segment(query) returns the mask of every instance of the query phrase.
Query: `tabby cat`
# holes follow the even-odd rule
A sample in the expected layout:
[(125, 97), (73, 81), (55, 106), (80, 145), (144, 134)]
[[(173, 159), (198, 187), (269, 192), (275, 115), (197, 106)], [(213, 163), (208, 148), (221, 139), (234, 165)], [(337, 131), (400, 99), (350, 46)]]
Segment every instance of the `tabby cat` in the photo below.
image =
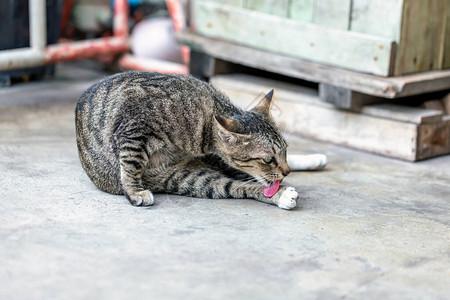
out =
[(291, 172), (286, 160), (287, 144), (271, 118), (269, 110), (272, 102), (273, 91), (269, 92), (252, 110), (244, 111), (231, 103), (228, 97), (209, 84), (190, 76), (153, 73), (132, 71), (110, 76), (92, 86), (81, 95), (76, 107), (76, 136), (80, 160), (85, 171), (99, 189), (114, 194), (123, 194), (135, 206), (148, 206), (154, 203), (153, 193), (167, 193), (206, 198), (249, 198), (276, 205), (284, 209), (290, 209), (296, 206), (297, 193), (294, 188), (278, 185)]

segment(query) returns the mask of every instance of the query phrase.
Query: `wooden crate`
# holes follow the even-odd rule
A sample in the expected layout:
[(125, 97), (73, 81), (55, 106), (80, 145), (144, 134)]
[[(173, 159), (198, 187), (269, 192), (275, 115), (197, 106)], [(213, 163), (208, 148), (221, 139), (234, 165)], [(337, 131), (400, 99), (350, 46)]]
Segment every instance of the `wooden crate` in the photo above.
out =
[[(236, 72), (236, 64), (268, 71), (313, 82), (319, 83), (321, 92), (321, 99), (338, 107), (355, 111), (359, 111), (364, 104), (386, 101), (385, 98), (392, 99), (402, 98), (446, 90), (450, 90), (450, 69), (430, 71), (394, 77), (384, 77), (362, 73), (325, 65), (249, 47), (227, 41), (208, 38), (187, 32), (177, 34), (178, 42), (191, 47), (191, 57), (190, 72), (199, 77), (208, 78), (216, 74)], [(230, 68), (230, 63), (234, 64)]]
[(222, 90), (237, 104), (244, 108), (250, 108), (273, 87), (275, 100), (272, 110), (272, 116), (285, 132), (294, 133), (320, 140), (339, 144), (366, 151), (410, 161), (415, 161), (450, 153), (450, 116), (443, 115), (440, 111), (401, 106), (393, 104), (376, 104), (364, 106), (360, 113), (356, 113), (337, 109), (332, 105), (325, 103), (319, 99), (317, 90), (287, 83), (243, 74), (213, 75), (210, 80), (215, 86)]
[(367, 0), (196, 0), (194, 6), (194, 15), (192, 28), (198, 33), (207, 37), (218, 38), (244, 45), (293, 57), (352, 70), (384, 76), (399, 75), (417, 72), (450, 68), (450, 0), (387, 0), (383, 1)]

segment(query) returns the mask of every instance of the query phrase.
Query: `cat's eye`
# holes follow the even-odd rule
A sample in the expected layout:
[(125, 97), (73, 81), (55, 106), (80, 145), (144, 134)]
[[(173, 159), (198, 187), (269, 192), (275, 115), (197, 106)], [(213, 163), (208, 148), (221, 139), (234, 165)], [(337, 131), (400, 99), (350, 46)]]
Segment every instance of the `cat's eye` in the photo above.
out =
[(273, 162), (273, 157), (267, 157), (262, 159), (264, 163), (269, 164)]

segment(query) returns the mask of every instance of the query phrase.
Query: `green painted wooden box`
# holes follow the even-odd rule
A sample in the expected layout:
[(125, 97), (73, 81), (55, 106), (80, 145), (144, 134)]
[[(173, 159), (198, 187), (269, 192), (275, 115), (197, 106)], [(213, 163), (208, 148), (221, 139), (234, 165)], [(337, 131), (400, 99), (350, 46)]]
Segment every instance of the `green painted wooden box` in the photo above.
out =
[(193, 5), (194, 15), (192, 25), (193, 30), (204, 36), (226, 40), (248, 46), (294, 57), (357, 71), (384, 76), (391, 76), (446, 68), (450, 68), (450, 0), (222, 0), (196, 0)]

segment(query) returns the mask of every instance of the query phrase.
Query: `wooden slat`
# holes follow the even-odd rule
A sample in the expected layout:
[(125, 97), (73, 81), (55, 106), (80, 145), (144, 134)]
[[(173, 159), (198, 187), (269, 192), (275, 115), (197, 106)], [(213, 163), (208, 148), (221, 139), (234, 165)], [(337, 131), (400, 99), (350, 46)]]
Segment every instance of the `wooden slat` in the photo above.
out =
[(444, 54), (443, 49), (444, 37), (447, 14), (447, 0), (404, 0), (400, 41), (397, 53), (397, 57), (395, 69), (395, 74), (400, 75), (409, 73), (440, 69), (442, 68)]
[(444, 37), (445, 41), (444, 39), (443, 60), (443, 68), (450, 68), (450, 1), (447, 1), (447, 10), (446, 27)]
[[(309, 92), (303, 93), (308, 88), (302, 88), (299, 93), (295, 93), (298, 87), (285, 83), (278, 85), (272, 80), (266, 82), (264, 79), (247, 76), (223, 75), (211, 77), (211, 82), (217, 87), (222, 90), (237, 104), (246, 109), (250, 108), (254, 104), (255, 100), (265, 93), (269, 88), (275, 88), (275, 100), (272, 115), (277, 123), (288, 132), (292, 132), (324, 141), (340, 144), (367, 151), (384, 155), (412, 161), (449, 153), (450, 149), (450, 143), (447, 138), (450, 127), (450, 121), (440, 121), (436, 123), (418, 124), (374, 116), (361, 113), (357, 114), (335, 109), (330, 105), (323, 104), (318, 98), (317, 93), (309, 88)], [(389, 113), (392, 107), (387, 107)], [(421, 144), (417, 144), (420, 138)], [(383, 110), (380, 106), (379, 112)]]
[(447, 116), (442, 123), (427, 124), (421, 125), (420, 124), (419, 128), (417, 161), (418, 160), (445, 154), (449, 153), (450, 143), (450, 116)]
[[(319, 105), (313, 105), (303, 101), (302, 94), (297, 94), (294, 102), (285, 100), (279, 88), (275, 88), (275, 101), (274, 106), (275, 110), (271, 114), (283, 130), (324, 141), (340, 144), (367, 151), (415, 161), (417, 125), (409, 123), (405, 123), (336, 110)], [(249, 88), (244, 91), (235, 88), (230, 83), (227, 88), (220, 85), (213, 78), (211, 82), (226, 93), (234, 102), (244, 108), (249, 108), (262, 91), (266, 90), (265, 86), (254, 86), (255, 90), (251, 92)]]
[(409, 96), (449, 89), (450, 89), (450, 70), (441, 70), (388, 78), (355, 72), (319, 64), (251, 48), (226, 41), (207, 38), (191, 33), (184, 32), (177, 35), (177, 40), (181, 43), (187, 45), (196, 50), (227, 61), (235, 63), (281, 74), (314, 82), (322, 82), (367, 94), (387, 98), (392, 98)]
[(438, 123), (442, 121), (443, 115), (441, 111), (435, 110), (431, 110), (414, 107), (402, 106), (394, 104), (375, 104), (371, 105), (367, 105), (362, 108), (361, 113), (367, 115), (398, 121), (411, 123), (418, 124), (425, 124)]
[(313, 22), (316, 24), (322, 25), (327, 27), (345, 30), (349, 29), (350, 16), (351, 12), (351, 6), (352, 0), (315, 0), (314, 5)]
[(246, 4), (247, 0), (206, 0), (204, 1), (208, 1), (220, 3), (227, 5), (230, 5), (240, 7), (246, 7)]
[(353, 111), (360, 111), (363, 106), (370, 103), (375, 103), (380, 102), (384, 100), (383, 98), (371, 96), (372, 95), (363, 94), (347, 89), (339, 87), (324, 83), (319, 83), (319, 96), (321, 100), (332, 104), (336, 107), (342, 108)]
[(307, 22), (312, 22), (313, 20), (314, 6), (314, 0), (292, 0), (291, 5), (289, 11), (289, 17), (294, 20), (298, 21)]
[(286, 17), (288, 16), (289, 6), (289, 0), (247, 0), (247, 5), (246, 7), (251, 10), (262, 12), (273, 15), (281, 16), (282, 17)]
[(448, 94), (442, 99), (443, 105), (445, 109), (445, 113), (448, 115), (450, 115), (450, 93)]
[[(301, 101), (310, 105), (319, 106), (334, 110), (335, 106), (324, 102), (320, 98), (320, 93), (313, 89), (280, 81), (244, 74), (235, 74), (217, 75), (212, 77), (211, 82), (225, 89), (233, 89), (248, 93), (256, 94), (259, 90), (262, 96), (266, 94), (272, 88), (276, 90), (277, 98), (296, 103), (301, 95)], [(390, 103), (377, 103), (363, 106), (360, 111), (361, 114), (388, 119), (396, 121), (405, 122), (416, 124), (427, 124), (440, 122), (443, 117), (443, 113), (439, 111), (425, 109), (414, 107), (402, 106)]]
[(384, 76), (389, 75), (391, 68), (391, 59), (393, 48), (391, 40), (352, 32), (323, 27), (318, 25), (296, 22), (292, 20), (229, 6), (226, 6), (211, 2), (197, 1), (196, 10), (196, 24), (198, 33), (210, 37), (219, 38), (278, 53), (360, 71)]
[(371, 34), (382, 37), (389, 38), (397, 42), (400, 40), (400, 32), (402, 12), (403, 0), (385, 0), (381, 1), (367, 0), (352, 0), (352, 8), (350, 24), (350, 30), (356, 32)]

